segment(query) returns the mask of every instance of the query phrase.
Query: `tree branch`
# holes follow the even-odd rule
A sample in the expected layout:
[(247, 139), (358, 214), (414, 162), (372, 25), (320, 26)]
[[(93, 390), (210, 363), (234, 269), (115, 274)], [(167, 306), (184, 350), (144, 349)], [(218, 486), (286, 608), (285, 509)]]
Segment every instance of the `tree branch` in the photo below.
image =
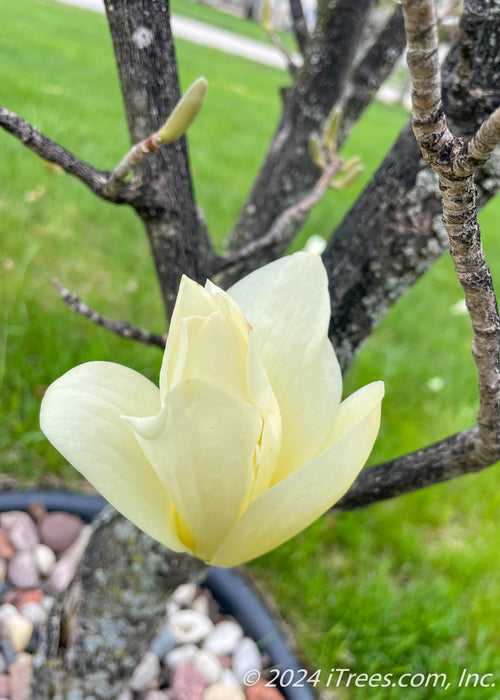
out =
[(346, 511), (365, 507), (380, 501), (406, 494), (451, 479), (484, 469), (496, 463), (500, 457), (500, 452), (492, 453), (485, 453), (478, 427), (474, 427), (451, 436), (444, 440), (414, 452), (370, 468), (364, 469), (345, 496), (334, 506), (333, 511)]
[(408, 62), (412, 84), (412, 119), (415, 136), (425, 158), (438, 175), (443, 199), (443, 222), (450, 240), (450, 251), (457, 277), (463, 289), (473, 329), (473, 354), (478, 374), (480, 404), (478, 418), (480, 437), (485, 448), (490, 452), (498, 452), (500, 445), (500, 318), (490, 272), (482, 247), (477, 215), (473, 162), (478, 154), (478, 166), (488, 156), (499, 137), (497, 112), (489, 118), (464, 150), (461, 139), (454, 136), (448, 127), (441, 99), (441, 82), (438, 59), (437, 19), (433, 0), (403, 0), (402, 5), (408, 39)]
[(57, 279), (53, 279), (52, 282), (58, 294), (66, 305), (78, 314), (84, 316), (92, 322), (121, 337), (130, 340), (134, 340), (145, 345), (152, 345), (164, 349), (166, 341), (166, 336), (158, 335), (144, 329), (139, 328), (125, 321), (117, 320), (112, 320), (102, 315), (87, 305), (73, 292), (62, 286)]
[[(407, 124), (368, 185), (330, 239), (323, 260), (329, 274), (332, 309), (330, 335), (344, 370), (349, 366), (354, 356), (393, 303), (448, 249), (448, 237), (441, 221), (441, 197), (437, 176), (423, 160), (411, 128), (411, 124)], [(465, 0), (458, 32), (443, 67), (443, 99), (450, 127), (461, 136), (472, 137), (480, 124), (500, 105), (500, 85), (496, 79), (500, 57), (500, 0), (492, 0), (479, 4), (471, 0)], [(483, 206), (500, 190), (500, 169), (498, 160), (486, 163), (476, 175), (479, 207)]]
[[(253, 189), (240, 215), (229, 241), (229, 250), (233, 251), (255, 240), (268, 231), (279, 215), (310, 192), (318, 178), (318, 169), (310, 159), (307, 148), (311, 134), (320, 130), (332, 108), (341, 97), (353, 63), (364, 23), (376, 0), (339, 0), (334, 3), (322, 0), (318, 8), (318, 21), (308, 46), (303, 66), (297, 72), (295, 81), (287, 96), (283, 115)], [(250, 267), (240, 273), (249, 271)]]
[(309, 38), (309, 32), (305, 18), (301, 0), (289, 0), (289, 4), (294, 34), (300, 51), (303, 56), (305, 55), (306, 44)]
[(58, 165), (67, 173), (74, 176), (87, 186), (97, 196), (108, 201), (119, 203), (135, 204), (138, 197), (138, 192), (136, 188), (130, 185), (122, 184), (115, 196), (109, 196), (106, 190), (106, 185), (110, 176), (109, 172), (96, 169), (50, 139), (24, 119), (10, 110), (0, 106), (0, 125), (24, 144), (29, 149), (45, 160)]
[(246, 266), (246, 262), (250, 260), (252, 267), (258, 268), (269, 256), (277, 257), (273, 252), (276, 248), (280, 249), (287, 246), (293, 239), (297, 221), (302, 222), (308, 213), (323, 197), (326, 192), (332, 185), (332, 178), (342, 169), (343, 161), (336, 153), (332, 153), (330, 162), (326, 164), (322, 173), (311, 192), (300, 201), (287, 209), (279, 216), (265, 235), (238, 250), (219, 259), (215, 265), (214, 272), (219, 273), (235, 266)]
[(342, 100), (343, 104), (342, 110), (343, 118), (338, 137), (338, 149), (344, 143), (353, 127), (375, 96), (378, 90), (394, 68), (403, 53), (406, 43), (401, 7), (398, 5), (392, 13), (373, 44), (368, 50), (350, 77)]

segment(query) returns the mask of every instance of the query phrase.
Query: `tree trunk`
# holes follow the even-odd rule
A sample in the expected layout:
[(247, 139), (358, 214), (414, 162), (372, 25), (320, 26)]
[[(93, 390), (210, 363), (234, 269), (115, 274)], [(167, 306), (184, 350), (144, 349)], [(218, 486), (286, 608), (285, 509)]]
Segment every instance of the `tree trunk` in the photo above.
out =
[(34, 674), (31, 692), (31, 700), (116, 700), (125, 687), (139, 661), (145, 653), (166, 613), (165, 606), (168, 596), (182, 583), (201, 580), (206, 572), (206, 565), (192, 557), (171, 552), (139, 530), (109, 507), (95, 521), (89, 542), (70, 588), (57, 602), (51, 614), (34, 661)]
[[(106, 11), (111, 32), (132, 144), (139, 142), (156, 132), (162, 125), (178, 101), (180, 94), (174, 47), (170, 25), (168, 0), (105, 0)], [(136, 209), (146, 228), (157, 272), (167, 316), (171, 313), (182, 273), (201, 282), (205, 282), (199, 261), (203, 259), (202, 249), (203, 245), (194, 200), (185, 137), (162, 148), (139, 164), (134, 173), (139, 185), (147, 191), (146, 200), (155, 204)]]

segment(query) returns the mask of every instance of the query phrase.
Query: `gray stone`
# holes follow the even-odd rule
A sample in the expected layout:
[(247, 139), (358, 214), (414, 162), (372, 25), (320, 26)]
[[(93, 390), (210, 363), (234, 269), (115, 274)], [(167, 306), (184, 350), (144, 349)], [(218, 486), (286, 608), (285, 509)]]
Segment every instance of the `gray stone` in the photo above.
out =
[(23, 617), (27, 619), (36, 627), (41, 625), (45, 623), (47, 619), (47, 613), (41, 603), (33, 602), (28, 602), (19, 609)]
[(167, 627), (162, 627), (151, 643), (151, 651), (156, 654), (157, 657), (161, 659), (170, 651), (177, 646), (177, 641), (170, 631)]

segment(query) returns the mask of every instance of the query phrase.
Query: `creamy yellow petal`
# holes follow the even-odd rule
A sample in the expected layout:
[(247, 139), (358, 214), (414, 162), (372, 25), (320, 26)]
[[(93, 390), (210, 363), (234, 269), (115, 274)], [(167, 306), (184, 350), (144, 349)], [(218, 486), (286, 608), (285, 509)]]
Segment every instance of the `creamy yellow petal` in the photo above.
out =
[(336, 415), (331, 429), (325, 441), (323, 449), (327, 448), (366, 416), (369, 411), (379, 405), (384, 394), (384, 383), (381, 381), (376, 381), (361, 388), (349, 396), (342, 402)]
[(182, 380), (194, 379), (213, 385), (243, 401), (248, 402), (246, 370), (248, 347), (248, 341), (242, 335), (229, 316), (227, 309), (221, 306), (206, 318), (196, 317), (187, 318), (185, 322), (187, 335), (187, 348), (182, 376)]
[(194, 538), (196, 556), (209, 559), (235, 521), (248, 497), (253, 478), (252, 456), (262, 429), (262, 420), (256, 408), (237, 399), (215, 387), (190, 379), (174, 387), (167, 396), (165, 428), (157, 440), (148, 440), (138, 435), (138, 439), (145, 453), (149, 458), (180, 515)]
[(150, 415), (158, 412), (160, 405), (159, 389), (146, 378), (130, 369), (117, 364), (104, 362), (92, 362), (73, 368), (50, 386), (42, 402), (40, 420), (42, 430), (59, 452), (119, 511), (152, 537), (177, 551), (186, 550), (171, 525), (168, 495), (154, 470), (141, 449), (130, 426), (120, 418), (121, 414)]
[(206, 317), (217, 309), (217, 303), (210, 293), (197, 283), (185, 276), (182, 276), (176, 301), (169, 326), (167, 341), (160, 374), (160, 392), (163, 400), (167, 391), (178, 382), (183, 369), (185, 355), (187, 347), (187, 341), (182, 324), (182, 320), (194, 316)]
[(259, 411), (264, 421), (264, 426), (258, 450), (256, 451), (255, 478), (254, 484), (250, 498), (254, 500), (269, 487), (279, 456), (281, 444), (281, 416), (279, 406), (267, 375), (262, 364), (253, 335), (253, 331), (249, 332), (249, 348), (247, 366), (248, 393), (251, 401)]
[[(310, 462), (265, 492), (244, 512), (210, 562), (221, 567), (233, 566), (258, 556), (278, 546), (308, 526), (343, 496), (353, 482), (368, 458), (378, 432), (380, 421), (380, 405), (383, 394), (383, 384), (378, 382), (378, 391), (371, 392), (362, 417), (360, 409), (355, 411), (358, 421), (336, 442)], [(353, 404), (343, 409), (350, 413)]]
[(282, 425), (281, 453), (273, 482), (279, 481), (318, 454), (329, 432), (340, 401), (342, 383), (340, 369), (332, 346), (327, 336), (330, 313), (330, 305), (326, 272), (319, 256), (301, 252), (278, 260), (252, 273), (229, 289), (228, 293), (237, 303), (251, 325), (263, 364), (271, 383), (280, 408)]

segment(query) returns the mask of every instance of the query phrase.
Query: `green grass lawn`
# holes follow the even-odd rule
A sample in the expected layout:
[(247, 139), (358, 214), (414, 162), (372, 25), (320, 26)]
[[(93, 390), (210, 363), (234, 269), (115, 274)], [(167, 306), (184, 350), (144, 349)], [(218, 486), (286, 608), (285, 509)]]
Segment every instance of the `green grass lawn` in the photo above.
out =
[[(311, 669), (323, 669), (323, 682), (332, 668), (349, 668), (358, 673), (447, 673), (453, 683), (464, 667), (475, 673), (497, 673), (497, 689), (449, 689), (448, 698), (500, 698), (499, 627), (500, 607), (498, 467), (493, 469), (355, 513), (323, 518), (295, 539), (250, 565), (253, 572), (273, 594)], [(68, 311), (56, 297), (49, 280), (55, 276), (104, 314), (162, 332), (162, 312), (154, 270), (140, 222), (131, 211), (99, 201), (79, 183), (47, 167), (9, 136), (0, 132), (0, 207), (2, 246), (0, 260), (1, 331), (0, 342), (0, 469), (29, 483), (51, 470), (71, 479), (75, 473), (48, 444), (38, 428), (38, 411), (44, 387), (74, 365), (95, 358), (125, 363), (156, 381), (161, 359), (160, 352), (116, 338)], [(3, 69), (2, 102), (97, 167), (112, 168), (127, 148), (126, 128), (108, 32), (104, 17), (44, 0), (27, 0), (17, 5), (1, 0), (0, 57)], [(412, 450), (473, 424), (477, 407), (476, 379), (470, 354), (471, 334), (467, 317), (454, 313), (462, 295), (448, 259), (444, 257), (385, 318), (345, 379), (347, 391), (379, 377), (386, 381), (382, 428), (371, 462)], [(206, 105), (189, 135), (196, 192), (218, 244), (225, 238), (255, 176), (280, 112), (279, 89), (288, 79), (285, 73), (179, 41), (177, 51), (184, 88), (203, 73), (211, 85)], [(301, 241), (313, 232), (328, 235), (367, 181), (406, 118), (403, 111), (375, 103), (356, 130), (346, 148), (346, 154), (360, 153), (367, 169), (350, 191), (330, 193), (311, 217)], [(439, 689), (353, 688), (341, 691), (340, 698), (440, 698)], [(494, 279), (500, 279), (500, 240), (495, 235), (500, 208), (497, 201), (482, 214), (485, 244)]]

